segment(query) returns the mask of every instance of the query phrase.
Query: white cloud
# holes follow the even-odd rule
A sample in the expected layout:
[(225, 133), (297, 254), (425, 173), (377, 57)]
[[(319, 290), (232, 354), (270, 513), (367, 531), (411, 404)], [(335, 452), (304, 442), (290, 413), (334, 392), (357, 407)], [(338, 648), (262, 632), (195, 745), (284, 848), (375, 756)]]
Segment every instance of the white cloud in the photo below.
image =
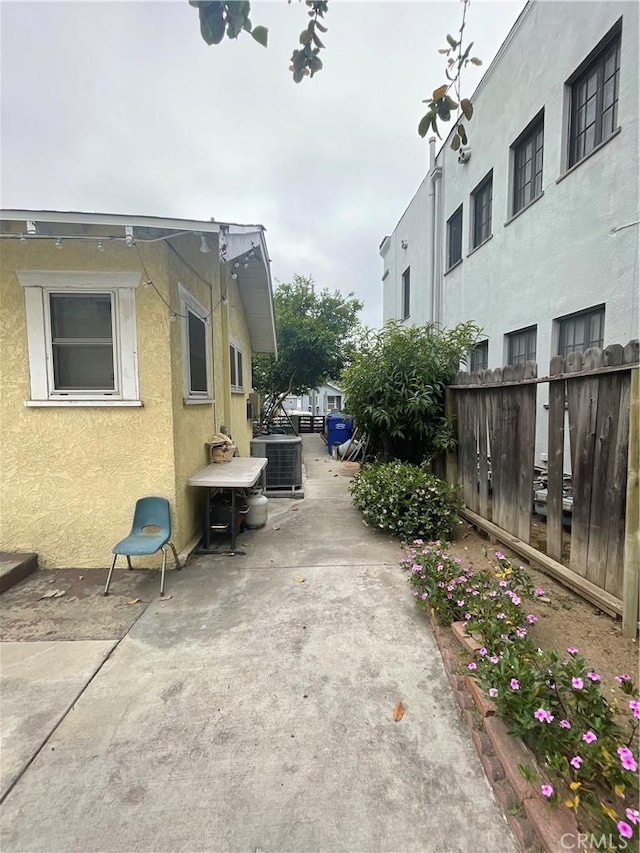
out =
[[(445, 35), (459, 27), (460, 2), (330, 2), (324, 71), (296, 86), (287, 70), (290, 54), (306, 21), (306, 5), (255, 1), (251, 20), (270, 27), (270, 45), (266, 51), (248, 37), (210, 48), (200, 39), (197, 11), (184, 3), (27, 2), (2, 4), (2, 207), (119, 212), (261, 223), (266, 226), (274, 277), (287, 281), (295, 272), (313, 275), (320, 286), (356, 292), (366, 302), (363, 318), (370, 326), (381, 323), (380, 239), (391, 231), (426, 172), (428, 149), (416, 132), (423, 99), (442, 78), (442, 57), (436, 53)], [(469, 32), (486, 67), (523, 6), (523, 1), (489, 3), (474, 1), (469, 12)], [(470, 92), (481, 74), (474, 68), (466, 86)]]

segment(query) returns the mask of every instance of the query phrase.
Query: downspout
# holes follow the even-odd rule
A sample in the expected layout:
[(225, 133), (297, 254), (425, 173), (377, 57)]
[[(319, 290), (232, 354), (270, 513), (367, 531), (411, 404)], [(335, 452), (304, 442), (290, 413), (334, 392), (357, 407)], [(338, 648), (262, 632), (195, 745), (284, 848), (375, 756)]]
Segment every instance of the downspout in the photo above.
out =
[(435, 138), (431, 138), (430, 145), (434, 155), (430, 159), (432, 167), (430, 174), (432, 205), (432, 223), (431, 246), (432, 262), (431, 273), (432, 295), (432, 321), (439, 326), (442, 322), (442, 167), (436, 166), (435, 149)]
[(430, 321), (435, 322), (435, 264), (434, 260), (435, 248), (435, 188), (433, 176), (433, 171), (435, 163), (435, 151), (436, 141), (434, 136), (429, 139), (429, 188), (428, 192), (429, 202), (429, 220), (428, 224), (429, 238), (428, 290), (430, 298)]

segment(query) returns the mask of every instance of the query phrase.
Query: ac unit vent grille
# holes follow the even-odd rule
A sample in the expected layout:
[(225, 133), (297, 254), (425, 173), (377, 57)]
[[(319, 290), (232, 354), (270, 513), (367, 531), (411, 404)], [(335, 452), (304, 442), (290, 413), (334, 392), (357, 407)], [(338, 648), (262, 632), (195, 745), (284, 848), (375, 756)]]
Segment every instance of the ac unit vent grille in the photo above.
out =
[(276, 435), (278, 436), (266, 436), (251, 440), (251, 455), (255, 457), (266, 457), (268, 461), (265, 471), (265, 478), (266, 494), (296, 491), (302, 489), (302, 440), (298, 437)]

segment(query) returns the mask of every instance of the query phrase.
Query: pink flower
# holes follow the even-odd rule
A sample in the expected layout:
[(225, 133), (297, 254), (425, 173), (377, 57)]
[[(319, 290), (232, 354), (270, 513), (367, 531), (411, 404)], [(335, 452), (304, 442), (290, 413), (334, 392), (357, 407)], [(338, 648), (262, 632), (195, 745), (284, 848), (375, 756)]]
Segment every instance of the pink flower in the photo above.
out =
[(591, 743), (597, 740), (597, 737), (594, 732), (593, 732), (589, 730), (583, 734), (582, 739), (587, 743)]
[(481, 647), (478, 651), (478, 653), (482, 656), (488, 655), (487, 654), (487, 650), (485, 647)]
[(548, 712), (548, 711), (540, 707), (534, 714), (535, 718), (539, 720), (540, 722), (551, 723), (555, 717)]
[(583, 689), (584, 685), (584, 684), (582, 679), (578, 677), (574, 677), (573, 679), (572, 677), (572, 687), (577, 690), (579, 690)]
[(620, 747), (617, 751), (620, 757), (621, 763), (624, 769), (634, 772), (637, 770), (637, 764), (630, 749), (626, 747)]
[(496, 551), (495, 554), (496, 558), (499, 560), (501, 560), (506, 559), (504, 554), (500, 551)]
[(623, 675), (619, 675), (615, 676), (615, 680), (620, 684), (631, 681), (631, 677), (627, 674), (621, 674)]
[(421, 595), (421, 599), (424, 600), (426, 600), (428, 598), (428, 594), (429, 593), (425, 592)]
[(631, 826), (624, 821), (620, 820), (617, 824), (618, 831), (620, 835), (624, 838), (631, 838), (633, 835), (633, 830)]
[(503, 580), (502, 579), (499, 583), (499, 586), (504, 588), (505, 587), (509, 586), (508, 585), (507, 581)]
[(535, 594), (536, 596), (540, 596), (544, 595), (544, 590), (540, 588), (536, 588), (535, 590)]
[(554, 792), (554, 790), (552, 786), (548, 784), (543, 784), (541, 787), (541, 792), (543, 796), (547, 797), (547, 798), (552, 796)]
[(488, 695), (492, 698), (496, 698), (498, 695), (498, 690), (493, 687), (488, 689)]
[(527, 630), (523, 627), (519, 626), (516, 630), (516, 633), (518, 637), (522, 639), (523, 638), (527, 635)]
[(583, 759), (579, 756), (574, 756), (570, 761), (570, 763), (574, 768), (579, 769), (583, 761)]
[(512, 678), (510, 682), (510, 686), (512, 690), (519, 690), (519, 683), (517, 679), (513, 678)]
[(515, 605), (513, 606), (519, 606), (521, 603), (521, 598), (514, 594), (510, 596), (513, 604)]
[(503, 612), (499, 612), (496, 616), (497, 619), (499, 620), (503, 620), (506, 618), (506, 614)]
[(464, 606), (465, 601), (463, 600), (457, 600), (456, 604), (460, 607)]
[(596, 682), (601, 680), (601, 679), (600, 675), (592, 671), (588, 671), (590, 672), (587, 672), (587, 676), (591, 681)]
[(640, 819), (640, 813), (637, 809), (627, 808), (626, 811), (626, 815), (629, 821), (634, 824), (637, 824)]
[(473, 661), (468, 664), (468, 669), (472, 671), (476, 670), (477, 668), (477, 664)]
[(564, 719), (562, 720), (561, 720), (559, 724), (562, 728), (566, 729), (570, 729), (571, 728), (571, 724), (568, 720)]
[(636, 700), (629, 700), (629, 708), (632, 710), (634, 717), (640, 719), (640, 701)]
[(413, 544), (419, 546), (424, 544), (424, 540), (420, 538), (418, 538), (413, 540)]
[(470, 613), (466, 613), (464, 617), (466, 621), (471, 620), (472, 617)]
[(505, 641), (509, 639), (509, 635), (507, 634), (501, 634), (500, 636), (502, 640), (506, 640)]
[(578, 648), (571, 646), (572, 647), (568, 647), (567, 650), (568, 653), (573, 655), (578, 654)]
[(494, 655), (491, 655), (489, 659), (491, 663), (496, 664), (499, 662), (499, 657)]
[(535, 624), (538, 620), (538, 618), (533, 614), (528, 614), (526, 617), (527, 621), (531, 624)]

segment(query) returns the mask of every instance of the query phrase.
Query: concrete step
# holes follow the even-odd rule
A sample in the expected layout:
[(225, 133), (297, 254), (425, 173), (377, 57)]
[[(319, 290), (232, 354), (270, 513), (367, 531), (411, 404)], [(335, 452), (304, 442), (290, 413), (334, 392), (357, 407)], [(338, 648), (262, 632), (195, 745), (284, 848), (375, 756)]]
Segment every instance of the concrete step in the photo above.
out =
[(36, 571), (38, 567), (37, 554), (33, 553), (8, 552), (0, 551), (0, 594), (4, 592), (24, 579), (30, 574)]

